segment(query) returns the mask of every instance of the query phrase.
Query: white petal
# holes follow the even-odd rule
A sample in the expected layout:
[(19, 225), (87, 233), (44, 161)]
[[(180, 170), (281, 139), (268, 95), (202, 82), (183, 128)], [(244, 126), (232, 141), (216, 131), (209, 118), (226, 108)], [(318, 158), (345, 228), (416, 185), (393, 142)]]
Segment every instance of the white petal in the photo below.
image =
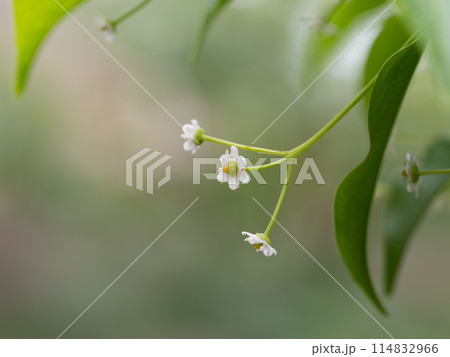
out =
[(267, 244), (263, 239), (258, 236), (258, 235), (246, 232), (242, 232), (243, 235), (247, 235), (248, 237), (243, 240), (251, 244)]
[(240, 182), (245, 184), (249, 182), (250, 181), (250, 177), (246, 171), (244, 170), (240, 171), (238, 171), (237, 175), (238, 179)]
[(185, 135), (187, 135), (190, 140), (193, 140), (194, 138), (194, 136), (197, 130), (194, 126), (189, 124), (185, 124), (183, 127), (183, 131)]
[(188, 141), (185, 141), (183, 145), (183, 149), (187, 151), (191, 151), (194, 150), (196, 145), (190, 140), (186, 140)]
[(105, 40), (108, 44), (112, 44), (114, 42), (115, 38), (115, 33), (111, 31), (112, 32), (109, 31), (105, 32)]
[(227, 154), (225, 154), (221, 156), (220, 159), (222, 166), (227, 166), (229, 162), (229, 155)]
[(238, 171), (241, 171), (245, 170), (246, 166), (246, 162), (241, 160), (242, 157), (238, 157), (240, 158), (236, 159), (236, 163)]
[(194, 142), (194, 147), (191, 152), (193, 153), (191, 154), (195, 154), (198, 150), (200, 147), (198, 144), (197, 146)]
[(232, 190), (235, 190), (239, 188), (239, 184), (237, 180), (231, 180), (227, 183), (229, 184), (229, 188)]
[(201, 128), (200, 127), (200, 126), (197, 120), (196, 119), (192, 119), (194, 120), (191, 120), (192, 125), (197, 129)]
[(234, 146), (231, 146), (231, 156), (237, 158), (239, 155), (238, 149)]
[(190, 128), (194, 127), (190, 124), (184, 124), (182, 127), (183, 132), (187, 132), (188, 131), (192, 129)]
[(228, 174), (224, 173), (222, 169), (223, 168), (220, 168), (217, 176), (217, 180), (222, 183), (228, 181)]
[(265, 251), (263, 252), (265, 256), (270, 257), (272, 255), (277, 255), (277, 251), (269, 245), (267, 245)]
[(256, 239), (252, 237), (247, 237), (249, 238), (245, 238), (244, 241), (249, 243), (250, 244), (263, 244), (263, 243)]

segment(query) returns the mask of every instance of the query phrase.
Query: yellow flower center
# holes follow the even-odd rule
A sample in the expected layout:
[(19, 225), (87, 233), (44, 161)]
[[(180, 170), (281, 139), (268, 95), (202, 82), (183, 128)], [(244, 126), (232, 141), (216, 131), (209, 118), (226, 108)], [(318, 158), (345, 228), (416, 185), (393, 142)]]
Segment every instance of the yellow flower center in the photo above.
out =
[(236, 159), (230, 159), (228, 165), (224, 166), (222, 169), (224, 173), (228, 174), (233, 177), (236, 176), (238, 168), (237, 167)]

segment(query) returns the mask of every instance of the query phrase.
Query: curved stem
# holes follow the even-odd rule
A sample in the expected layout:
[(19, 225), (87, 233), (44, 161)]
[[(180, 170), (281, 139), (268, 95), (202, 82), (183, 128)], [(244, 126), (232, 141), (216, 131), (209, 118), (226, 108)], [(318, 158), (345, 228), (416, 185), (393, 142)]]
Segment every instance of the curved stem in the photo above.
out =
[(374, 85), (377, 78), (377, 74), (367, 84), (357, 95), (353, 100), (349, 103), (333, 118), (321, 129), (309, 139), (297, 147), (291, 150), (290, 153), (291, 157), (297, 157), (305, 151), (323, 136), (335, 125), (365, 96), (371, 89)]
[(246, 171), (250, 171), (259, 170), (265, 169), (277, 166), (290, 159), (292, 157), (288, 157), (286, 156), (276, 161), (272, 162), (271, 163), (258, 166), (250, 166), (245, 168)]
[(352, 101), (348, 104), (333, 118), (321, 129), (309, 139), (300, 145), (289, 151), (285, 157), (281, 159), (271, 163), (263, 165), (257, 166), (251, 166), (246, 168), (247, 171), (258, 170), (270, 168), (278, 165), (292, 158), (296, 158), (300, 155), (310, 147), (323, 136), (346, 115), (367, 93), (373, 86), (376, 80), (377, 76), (374, 76), (370, 82), (364, 87)]
[(126, 13), (121, 16), (115, 20), (111, 21), (112, 26), (116, 26), (139, 11), (149, 3), (152, 1), (150, 0), (144, 0), (139, 4)]
[[(270, 168), (278, 165), (292, 158), (296, 158), (304, 152), (322, 137), (348, 113), (373, 87), (379, 74), (376, 74), (356, 96), (333, 118), (323, 127), (315, 134), (309, 139), (300, 145), (291, 150), (286, 154), (284, 158), (268, 164), (257, 166), (246, 167), (246, 171), (258, 170)], [(418, 31), (415, 31), (410, 37), (403, 45), (401, 48), (403, 48), (413, 43), (417, 35)]]
[(244, 145), (237, 143), (206, 135), (202, 135), (203, 140), (223, 145), (230, 146), (234, 146), (240, 149), (251, 151), (254, 151), (260, 153), (264, 153), (273, 155), (284, 156), (288, 154), (288, 151), (274, 150), (263, 148)]
[(278, 214), (285, 196), (288, 184), (291, 176), (292, 170), (293, 165), (292, 164), (288, 165), (288, 166), (286, 178), (278, 200), (277, 204), (271, 217), (271, 219), (264, 233), (265, 236), (268, 237), (272, 228), (276, 221), (276, 218)]
[(418, 174), (419, 176), (426, 175), (444, 174), (450, 174), (450, 169), (438, 169), (440, 170), (435, 170), (419, 171)]

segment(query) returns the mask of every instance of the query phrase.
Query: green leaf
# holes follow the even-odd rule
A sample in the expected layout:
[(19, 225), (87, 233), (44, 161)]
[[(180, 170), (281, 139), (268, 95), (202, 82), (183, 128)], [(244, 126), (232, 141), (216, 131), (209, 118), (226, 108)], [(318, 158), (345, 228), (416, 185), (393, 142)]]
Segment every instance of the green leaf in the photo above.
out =
[(436, 71), (437, 77), (440, 78), (446, 89), (450, 91), (450, 47), (449, 43), (450, 23), (450, 1), (446, 0), (401, 0), (399, 5), (404, 9), (408, 19), (413, 27), (419, 27), (423, 36), (423, 44), (428, 43), (431, 56), (434, 63), (432, 69)]
[(208, 0), (208, 6), (199, 29), (197, 35), (191, 55), (191, 63), (197, 63), (203, 48), (206, 38), (206, 36), (212, 25), (214, 21), (225, 7), (233, 0)]
[(345, 39), (354, 27), (355, 22), (372, 10), (377, 8), (386, 2), (386, 0), (336, 0), (332, 7), (326, 11), (321, 20), (324, 23), (316, 28), (320, 31), (312, 31), (308, 41), (307, 61), (306, 66), (308, 67), (321, 65), (324, 59), (328, 58), (330, 53)]
[(376, 306), (384, 313), (385, 311), (373, 287), (369, 273), (367, 261), (367, 229), (371, 205), (380, 168), (388, 140), (403, 99), (420, 57), (420, 53), (414, 44), (401, 49), (388, 59), (380, 71), (371, 95), (368, 118), (369, 124), (370, 150), (364, 161), (348, 174), (339, 186), (336, 194), (334, 207), (335, 229), (338, 248), (347, 267), (355, 280)]
[[(54, 0), (13, 0), (14, 9), (17, 57), (16, 91), (17, 95), (22, 93), (34, 58), (41, 44), (51, 29), (66, 13)], [(59, 2), (68, 12), (76, 6), (84, 0), (59, 0)]]
[[(405, 249), (409, 242), (416, 227), (425, 213), (430, 204), (444, 185), (450, 181), (450, 175), (446, 174), (440, 175), (429, 175), (421, 177), (419, 198), (414, 195), (409, 195), (406, 191), (406, 185), (399, 175), (399, 179), (394, 185), (391, 192), (387, 210), (387, 219), (384, 236), (385, 244), (385, 289), (386, 293), (391, 294), (398, 271)], [(430, 170), (450, 167), (450, 140), (436, 142), (429, 148), (420, 167), (420, 170)]]
[(361, 15), (370, 11), (385, 3), (387, 0), (363, 0), (365, 1), (357, 0), (347, 0), (339, 8), (331, 19), (331, 22), (340, 28), (343, 29), (347, 28), (353, 21)]
[(410, 36), (403, 23), (400, 17), (396, 16), (392, 16), (386, 20), (381, 31), (372, 46), (368, 56), (364, 70), (364, 84), (367, 84), (378, 72), (388, 58), (400, 49)]

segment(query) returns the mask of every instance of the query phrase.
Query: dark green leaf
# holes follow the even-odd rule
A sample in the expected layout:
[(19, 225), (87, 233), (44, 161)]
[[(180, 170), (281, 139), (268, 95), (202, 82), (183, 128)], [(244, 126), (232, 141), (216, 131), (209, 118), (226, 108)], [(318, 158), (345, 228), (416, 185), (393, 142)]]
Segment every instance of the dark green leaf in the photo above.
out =
[[(13, 4), (14, 6), (16, 36), (17, 58), (16, 91), (18, 95), (23, 91), (33, 60), (39, 47), (51, 29), (66, 13), (54, 0), (14, 0)], [(59, 0), (59, 2), (68, 12), (76, 6), (84, 0)]]
[(191, 62), (195, 64), (198, 60), (205, 42), (207, 33), (210, 29), (211, 25), (221, 12), (232, 0), (208, 0), (208, 6), (199, 29), (197, 35), (191, 55)]
[(364, 70), (364, 84), (367, 84), (379, 71), (382, 66), (389, 57), (400, 49), (410, 36), (401, 20), (398, 16), (392, 16), (385, 21), (383, 28), (374, 42), (368, 56)]
[[(406, 191), (406, 186), (399, 174), (399, 180), (393, 186), (388, 205), (385, 235), (385, 289), (388, 294), (392, 292), (396, 276), (405, 250), (414, 230), (430, 204), (439, 191), (446, 183), (450, 181), (450, 175), (442, 174), (444, 175), (430, 175), (422, 177), (419, 187), (420, 190), (418, 199), (413, 195), (409, 195)], [(450, 140), (438, 142), (432, 145), (427, 152), (420, 166), (420, 170), (429, 170), (446, 168), (450, 167)]]
[(446, 0), (401, 0), (400, 3), (406, 14), (413, 28), (419, 27), (423, 36), (423, 44), (428, 43), (433, 63), (432, 69), (436, 71), (437, 76), (450, 92), (450, 46), (449, 42), (450, 26), (450, 1)]
[(336, 193), (334, 209), (336, 238), (338, 247), (342, 257), (350, 272), (355, 280), (378, 308), (383, 312), (385, 311), (376, 293), (371, 281), (367, 261), (367, 229), (371, 205), (376, 184), (385, 149), (389, 139), (391, 131), (410, 81), (420, 58), (420, 53), (414, 44), (405, 47), (388, 59), (380, 71), (372, 92), (369, 107), (369, 124), (370, 150), (364, 161), (348, 174), (339, 186)]

